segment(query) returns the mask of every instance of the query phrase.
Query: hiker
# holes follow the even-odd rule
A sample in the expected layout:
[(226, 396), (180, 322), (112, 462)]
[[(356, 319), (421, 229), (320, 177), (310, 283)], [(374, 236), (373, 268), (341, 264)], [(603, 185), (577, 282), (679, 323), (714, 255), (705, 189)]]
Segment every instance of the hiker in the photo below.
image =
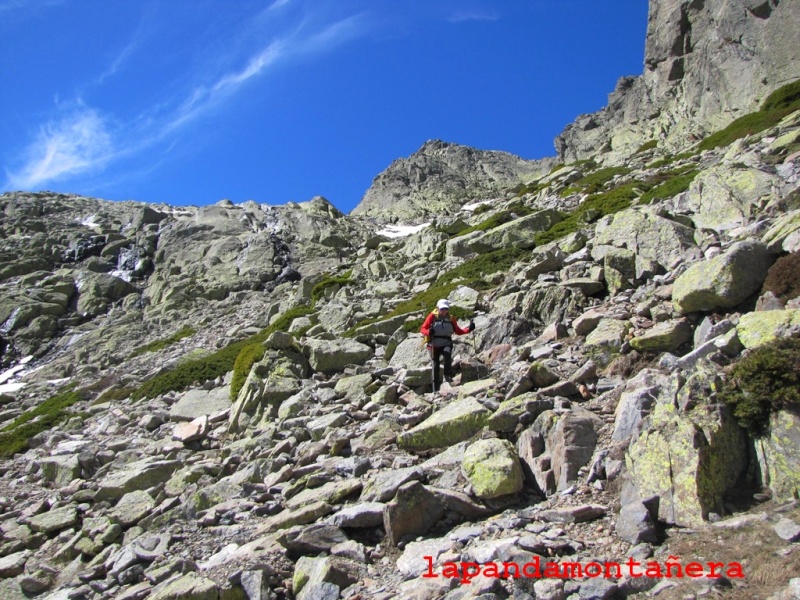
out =
[(437, 302), (436, 309), (429, 314), (422, 325), (420, 330), (423, 335), (432, 360), (433, 392), (437, 391), (440, 387), (441, 382), (440, 371), (440, 363), (443, 356), (444, 360), (444, 376), (446, 381), (452, 381), (452, 363), (453, 335), (463, 335), (473, 332), (475, 328), (474, 321), (470, 321), (468, 329), (462, 329), (457, 323), (456, 319), (449, 314), (450, 304), (446, 299), (442, 299)]

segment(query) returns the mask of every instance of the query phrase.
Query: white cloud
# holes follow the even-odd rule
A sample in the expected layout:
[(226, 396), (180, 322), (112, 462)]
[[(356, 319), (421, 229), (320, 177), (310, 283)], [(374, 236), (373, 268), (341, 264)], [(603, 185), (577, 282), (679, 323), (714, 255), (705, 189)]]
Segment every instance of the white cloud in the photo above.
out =
[(111, 136), (102, 117), (93, 109), (82, 107), (56, 122), (50, 122), (41, 128), (36, 139), (24, 152), (25, 162), (18, 170), (12, 172), (6, 171), (7, 182), (6, 187), (10, 189), (34, 189), (52, 181), (87, 172), (102, 167), (114, 154)]
[(277, 39), (252, 54), (243, 68), (231, 71), (217, 78), (213, 84), (195, 87), (182, 103), (162, 129), (162, 133), (167, 133), (186, 124), (219, 104), (223, 100), (234, 95), (245, 83), (262, 75), (282, 60), (318, 52), (329, 51), (340, 44), (356, 37), (363, 31), (360, 16), (354, 16), (334, 23), (315, 33), (307, 36), (296, 33), (288, 37)]

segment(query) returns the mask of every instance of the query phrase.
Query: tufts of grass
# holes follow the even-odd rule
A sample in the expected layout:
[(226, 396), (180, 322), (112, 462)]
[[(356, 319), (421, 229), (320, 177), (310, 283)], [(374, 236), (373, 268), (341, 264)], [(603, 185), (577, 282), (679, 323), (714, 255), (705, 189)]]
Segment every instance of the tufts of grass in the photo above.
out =
[(590, 173), (586, 175), (561, 192), (561, 196), (565, 197), (574, 193), (597, 194), (613, 179), (618, 176), (625, 175), (631, 172), (631, 168), (618, 166), (620, 167), (606, 167)]
[(5, 458), (12, 456), (16, 453), (24, 451), (28, 448), (28, 441), (34, 436), (60, 423), (70, 416), (69, 407), (85, 399), (83, 393), (74, 389), (74, 384), (61, 390), (34, 408), (26, 411), (0, 430), (0, 457)]
[(643, 153), (649, 150), (654, 149), (658, 146), (658, 140), (651, 140), (644, 143), (636, 150), (635, 154)]
[(535, 236), (536, 245), (543, 245), (562, 238), (574, 232), (600, 217), (615, 213), (630, 207), (634, 199), (638, 197), (643, 189), (647, 189), (647, 184), (639, 181), (633, 181), (617, 187), (609, 191), (591, 196), (581, 204), (578, 208), (548, 230), (540, 233)]
[[(399, 304), (389, 313), (376, 318), (367, 319), (358, 323), (344, 333), (343, 337), (353, 337), (358, 329), (369, 324), (397, 316), (419, 312), (427, 314), (439, 299), (448, 297), (460, 284), (479, 290), (485, 290), (493, 287), (482, 278), (497, 272), (506, 271), (516, 262), (530, 257), (531, 251), (510, 247), (477, 256), (445, 273), (426, 290)], [(474, 312), (455, 306), (451, 310), (451, 314), (459, 319), (473, 318)], [(407, 330), (414, 330), (414, 325), (406, 325)]]
[(651, 168), (655, 169), (664, 167), (672, 164), (679, 161), (695, 156), (698, 152), (688, 152), (675, 155), (670, 155), (663, 158), (659, 160), (653, 162), (647, 165), (647, 168)]
[(160, 340), (157, 340), (146, 345), (139, 347), (130, 354), (129, 359), (148, 353), (159, 351), (187, 337), (194, 335), (196, 331), (192, 326), (184, 326), (183, 328), (171, 336)]
[(295, 318), (312, 314), (314, 309), (309, 306), (298, 306), (287, 311), (272, 324), (258, 333), (245, 339), (233, 343), (205, 357), (188, 360), (165, 372), (159, 374), (142, 384), (131, 396), (135, 400), (146, 398), (152, 398), (170, 391), (177, 391), (185, 389), (191, 385), (219, 377), (234, 369), (237, 358), (245, 347), (256, 344), (262, 344), (274, 331), (286, 331)]
[(520, 217), (530, 214), (534, 211), (520, 202), (514, 202), (503, 211), (499, 212), (478, 224), (466, 228), (458, 232), (454, 237), (459, 237), (477, 231), (486, 231), (512, 221)]
[(655, 186), (643, 193), (639, 200), (640, 204), (649, 204), (655, 199), (666, 199), (671, 198), (687, 190), (699, 172), (695, 169), (674, 171), (654, 178), (647, 183)]
[(93, 404), (100, 404), (113, 401), (120, 401), (130, 397), (137, 389), (133, 387), (125, 386), (125, 387), (109, 389), (105, 391), (93, 401)]
[(800, 108), (800, 79), (777, 90), (768, 96), (762, 104), (760, 110), (740, 117), (723, 129), (708, 136), (698, 146), (699, 151), (711, 150), (719, 147), (726, 146), (743, 137), (764, 131), (780, 122), (784, 117)]
[(352, 270), (349, 270), (340, 276), (329, 277), (323, 280), (314, 286), (311, 293), (312, 304), (315, 304), (323, 295), (329, 286), (337, 285), (341, 286), (349, 284), (352, 273)]
[(541, 184), (539, 179), (526, 184), (522, 184), (512, 189), (512, 191), (516, 193), (517, 197), (521, 197), (528, 194), (536, 194), (543, 189), (549, 187), (549, 184)]
[(235, 401), (248, 376), (253, 365), (264, 357), (266, 350), (262, 342), (253, 342), (243, 347), (237, 356), (233, 368), (233, 375), (231, 383), (230, 396), (232, 401)]

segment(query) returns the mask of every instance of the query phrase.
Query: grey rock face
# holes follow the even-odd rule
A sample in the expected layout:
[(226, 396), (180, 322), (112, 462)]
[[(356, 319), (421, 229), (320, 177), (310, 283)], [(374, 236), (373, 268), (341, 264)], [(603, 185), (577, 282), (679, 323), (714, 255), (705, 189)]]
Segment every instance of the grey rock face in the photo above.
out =
[(417, 220), (439, 215), (452, 214), (469, 201), (493, 197), (507, 189), (534, 179), (546, 173), (551, 165), (546, 162), (526, 161), (518, 157), (502, 152), (483, 151), (455, 144), (433, 140), (425, 143), (416, 153), (405, 159), (398, 159), (376, 178), (359, 205), (352, 211), (352, 215), (367, 216), (387, 221), (393, 218), (404, 220)]
[(533, 480), (540, 490), (547, 495), (564, 490), (577, 479), (578, 470), (590, 462), (597, 440), (597, 433), (601, 424), (600, 420), (590, 412), (583, 409), (577, 409), (560, 415), (552, 411), (546, 411), (539, 415), (533, 425), (521, 435), (518, 444), (518, 449), (523, 468), (528, 478)]

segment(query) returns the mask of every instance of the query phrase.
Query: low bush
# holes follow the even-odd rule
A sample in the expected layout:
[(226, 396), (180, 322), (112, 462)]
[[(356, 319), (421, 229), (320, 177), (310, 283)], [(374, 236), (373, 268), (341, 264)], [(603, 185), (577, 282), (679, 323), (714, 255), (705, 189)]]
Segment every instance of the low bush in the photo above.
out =
[(647, 184), (656, 186), (643, 193), (639, 200), (639, 204), (649, 204), (655, 199), (666, 199), (671, 198), (689, 189), (690, 185), (700, 171), (695, 169), (687, 170), (681, 170), (668, 173), (665, 180), (663, 175), (651, 181)]
[(634, 181), (622, 185), (607, 192), (591, 196), (574, 211), (566, 216), (563, 220), (546, 231), (540, 233), (535, 236), (536, 245), (543, 245), (566, 236), (602, 216), (612, 214), (629, 207), (634, 199), (647, 187), (643, 182)]
[(99, 404), (107, 402), (124, 400), (132, 395), (136, 390), (136, 388), (126, 386), (124, 387), (120, 387), (108, 389), (93, 401), (93, 404)]
[(732, 407), (734, 414), (741, 426), (757, 437), (768, 435), (770, 416), (773, 412), (790, 407), (800, 407), (800, 339), (790, 338), (782, 338), (755, 348), (748, 352), (734, 364), (720, 393), (721, 400)]
[(466, 228), (458, 232), (454, 237), (459, 237), (477, 231), (487, 231), (526, 215), (530, 214), (535, 211), (520, 202), (514, 202), (505, 209), (499, 212), (478, 224)]
[(56, 394), (50, 397), (34, 408), (26, 411), (0, 430), (0, 457), (7, 458), (18, 452), (25, 451), (28, 447), (28, 441), (34, 436), (60, 423), (70, 416), (69, 408), (76, 403), (85, 399), (83, 393), (74, 389), (74, 384), (61, 390)]
[(644, 143), (637, 149), (635, 154), (642, 153), (655, 148), (658, 146), (658, 140), (651, 140)]
[(235, 401), (248, 376), (253, 365), (264, 357), (266, 350), (263, 343), (256, 342), (244, 346), (236, 358), (233, 369), (233, 374), (231, 382), (230, 396), (232, 401)]
[(800, 252), (796, 252), (778, 258), (769, 270), (762, 288), (762, 293), (767, 292), (771, 292), (784, 302), (800, 296)]
[(663, 158), (653, 162), (647, 165), (647, 168), (661, 168), (682, 160), (690, 158), (696, 155), (698, 152), (687, 152), (676, 155), (669, 155)]
[(350, 279), (352, 274), (352, 270), (349, 270), (340, 276), (330, 277), (324, 279), (313, 287), (311, 292), (312, 304), (315, 304), (323, 295), (328, 287), (335, 285), (343, 286), (351, 283)]
[(586, 175), (580, 179), (572, 183), (571, 186), (561, 192), (562, 198), (574, 193), (597, 194), (611, 181), (616, 177), (630, 173), (631, 169), (627, 167), (618, 166), (616, 167), (608, 167), (597, 170)]
[(170, 391), (177, 391), (185, 389), (193, 384), (202, 382), (222, 376), (233, 369), (240, 352), (247, 346), (263, 343), (274, 331), (286, 331), (294, 319), (314, 313), (311, 306), (298, 306), (287, 311), (274, 322), (260, 332), (250, 337), (230, 344), (224, 348), (204, 357), (188, 360), (165, 372), (159, 374), (142, 384), (131, 397), (135, 400), (139, 400), (143, 398), (152, 398)]
[(723, 129), (712, 134), (704, 139), (698, 146), (699, 151), (709, 150), (728, 145), (743, 137), (763, 131), (777, 124), (782, 119), (789, 114), (800, 108), (800, 79), (780, 88), (768, 96), (763, 103), (760, 110), (743, 116), (735, 120)]
[(157, 340), (146, 345), (139, 347), (130, 354), (129, 358), (133, 358), (147, 353), (159, 351), (187, 337), (194, 335), (196, 331), (192, 326), (184, 326), (183, 328), (171, 336), (160, 340)]

